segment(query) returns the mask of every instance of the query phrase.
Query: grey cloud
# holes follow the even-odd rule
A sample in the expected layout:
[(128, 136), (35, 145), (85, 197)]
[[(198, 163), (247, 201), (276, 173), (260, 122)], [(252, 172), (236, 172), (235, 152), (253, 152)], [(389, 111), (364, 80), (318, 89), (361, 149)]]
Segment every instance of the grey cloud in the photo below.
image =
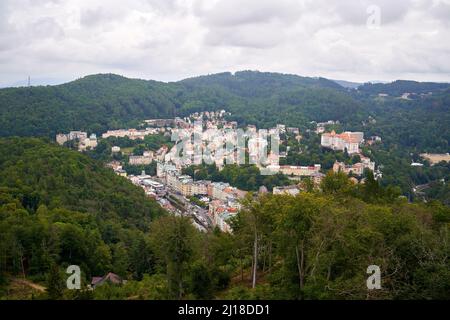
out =
[(96, 9), (91, 9), (83, 10), (81, 13), (80, 17), (80, 21), (81, 25), (90, 27), (99, 24), (101, 24), (104, 19), (108, 17), (107, 16), (104, 12), (102, 8), (94, 8)]
[(248, 25), (237, 28), (229, 27), (231, 28), (215, 28), (206, 35), (205, 43), (209, 45), (218, 46), (223, 45), (240, 47), (263, 48), (270, 48), (275, 46), (285, 40), (283, 33), (272, 24), (259, 24), (255, 25)]
[(91, 27), (104, 26), (112, 24), (122, 20), (126, 15), (126, 13), (129, 9), (124, 1), (124, 6), (120, 5), (120, 7), (104, 6), (94, 7), (81, 10), (80, 17), (80, 24), (84, 27), (90, 28)]
[(37, 38), (43, 39), (44, 38), (54, 38), (59, 39), (64, 37), (64, 31), (62, 27), (52, 18), (48, 17), (44, 17), (39, 19), (31, 24), (29, 29), (34, 40)]
[[(450, 0), (207, 0), (109, 0), (106, 5), (105, 0), (0, 0), (0, 67), (1, 81), (12, 83), (29, 75), (69, 79), (96, 72), (114, 72), (135, 77), (176, 80), (182, 77), (229, 70), (254, 69), (318, 76), (338, 77), (350, 80), (392, 79), (404, 74), (411, 78), (430, 80), (437, 75), (436, 80), (450, 80), (449, 40)], [(380, 6), (382, 27), (378, 30), (367, 30), (367, 7), (373, 4)]]
[(42, 6), (49, 4), (61, 4), (65, 1), (61, 0), (27, 0), (27, 5), (32, 5), (37, 6), (35, 5)]
[(177, 0), (142, 0), (144, 4), (148, 5), (152, 8), (157, 10), (163, 13), (168, 13), (176, 11), (178, 11), (180, 8)]
[(276, 20), (289, 23), (298, 19), (300, 12), (300, 2), (295, 0), (280, 0), (276, 1), (268, 0), (249, 0), (245, 1), (237, 0), (220, 0), (212, 7), (208, 9), (203, 9), (198, 5), (196, 12), (204, 21), (208, 26), (237, 26), (245, 24), (266, 23)]
[(246, 1), (232, 0), (220, 0), (211, 7), (206, 9), (201, 6), (195, 7), (195, 12), (200, 19), (201, 23), (208, 31), (205, 38), (205, 43), (209, 45), (218, 46), (224, 45), (227, 46), (260, 48), (271, 48), (284, 41), (284, 29), (299, 19), (301, 12), (300, 2), (296, 0), (281, 0), (277, 1), (265, 0), (250, 0)]
[(9, 9), (9, 5), (8, 1), (0, 1), (0, 34), (3, 32), (5, 32), (7, 27), (8, 27), (8, 21)]
[(448, 2), (440, 1), (434, 5), (429, 9), (432, 15), (439, 20), (445, 23), (446, 24), (450, 24), (450, 1)]

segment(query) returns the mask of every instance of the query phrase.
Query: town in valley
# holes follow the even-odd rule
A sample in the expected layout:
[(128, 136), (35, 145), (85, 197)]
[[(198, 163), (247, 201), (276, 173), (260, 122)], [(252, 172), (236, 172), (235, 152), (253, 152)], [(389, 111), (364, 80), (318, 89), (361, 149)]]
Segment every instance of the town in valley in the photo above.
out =
[[(191, 176), (183, 173), (184, 169), (194, 164), (194, 147), (200, 147), (204, 152), (208, 145), (216, 143), (216, 150), (211, 159), (220, 172), (230, 158), (235, 160), (239, 151), (238, 146), (227, 153), (223, 151), (222, 145), (229, 140), (236, 140), (236, 134), (230, 135), (230, 130), (238, 129), (239, 125), (236, 121), (226, 121), (226, 110), (198, 112), (184, 118), (145, 120), (139, 129), (131, 129), (109, 130), (98, 137), (94, 134), (89, 135), (85, 132), (79, 131), (57, 134), (56, 142), (61, 145), (72, 142), (74, 147), (81, 151), (94, 150), (102, 139), (115, 138), (127, 138), (134, 141), (144, 140), (148, 136), (162, 135), (168, 139), (174, 135), (179, 139), (171, 149), (164, 143), (156, 150), (143, 150), (142, 154), (137, 155), (132, 152), (126, 153), (120, 146), (113, 146), (110, 151), (112, 155), (126, 155), (120, 160), (113, 160), (105, 164), (118, 175), (125, 177), (134, 184), (143, 188), (147, 196), (153, 198), (166, 210), (176, 215), (191, 217), (193, 225), (203, 232), (217, 227), (224, 232), (233, 232), (228, 220), (237, 214), (241, 208), (241, 201), (248, 192), (237, 188), (224, 181), (196, 180)], [(256, 136), (249, 136), (245, 149), (249, 159), (262, 171), (271, 174), (282, 174), (290, 180), (289, 185), (275, 186), (269, 191), (264, 185), (259, 188), (258, 193), (288, 194), (294, 196), (305, 190), (305, 181), (309, 182), (317, 189), (326, 173), (320, 163), (312, 163), (302, 166), (280, 165), (280, 159), (285, 158), (291, 152), (290, 147), (276, 155), (270, 150), (264, 165), (258, 162), (262, 146), (267, 152), (267, 142)], [(333, 130), (327, 132), (326, 128), (340, 123), (332, 120), (326, 122), (314, 123), (316, 130), (308, 130), (308, 134), (318, 134), (321, 138), (321, 148), (344, 152), (351, 156), (357, 156), (360, 161), (350, 164), (336, 161), (331, 169), (335, 172), (343, 172), (351, 176), (352, 183), (364, 183), (364, 170), (372, 170), (376, 179), (382, 178), (382, 172), (370, 158), (362, 154), (361, 147), (365, 144), (381, 143), (382, 138), (377, 136), (364, 139), (364, 132), (354, 132), (346, 131), (338, 134)], [(301, 145), (302, 135), (299, 129), (279, 124), (267, 130), (271, 134), (276, 134), (281, 137), (279, 143), (284, 144), (287, 139)], [(156, 163), (156, 174), (151, 175), (143, 171), (139, 174), (131, 174), (124, 169), (125, 162), (129, 166), (146, 166)], [(179, 148), (177, 142), (187, 137), (187, 143), (183, 145), (183, 152), (189, 156), (179, 157)], [(253, 125), (246, 125), (244, 132), (257, 133), (257, 128)], [(200, 135), (201, 146), (195, 146), (191, 136)], [(202, 156), (200, 162), (207, 156)]]

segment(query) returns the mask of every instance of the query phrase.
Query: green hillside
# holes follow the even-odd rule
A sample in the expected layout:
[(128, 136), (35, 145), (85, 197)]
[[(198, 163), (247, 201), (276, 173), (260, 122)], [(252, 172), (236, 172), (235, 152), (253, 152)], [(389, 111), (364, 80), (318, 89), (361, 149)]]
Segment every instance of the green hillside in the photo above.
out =
[[(10, 88), (0, 90), (0, 136), (53, 136), (56, 132), (80, 129), (98, 133), (110, 129), (133, 125), (146, 118), (170, 117), (186, 115), (195, 111), (218, 109), (227, 109), (246, 122), (254, 121), (258, 124), (263, 125), (269, 122), (265, 116), (273, 114), (279, 114), (271, 122), (289, 120), (293, 126), (297, 122), (305, 124), (307, 119), (330, 118), (347, 119), (342, 110), (351, 111), (354, 115), (359, 105), (342, 91), (342, 87), (331, 81), (324, 79), (303, 78), (298, 76), (255, 72), (249, 72), (227, 73), (189, 79), (175, 83), (165, 83), (130, 79), (110, 74), (89, 76), (64, 85), (26, 88)], [(258, 119), (253, 116), (257, 113), (264, 111)]]
[(159, 117), (172, 117), (174, 113), (174, 102), (170, 99), (174, 96), (170, 86), (151, 81), (133, 80), (114, 75), (97, 75), (84, 78), (64, 85), (26, 88), (10, 88), (0, 90), (0, 136), (52, 136), (57, 132), (77, 129), (77, 128), (94, 132), (101, 132), (110, 128), (117, 128), (125, 124), (146, 118)]
[(77, 264), (81, 266), (85, 276), (100, 275), (111, 270), (123, 274), (130, 272), (139, 273), (140, 263), (135, 263), (130, 267), (121, 261), (133, 260), (133, 248), (143, 241), (143, 234), (148, 231), (150, 222), (164, 213), (158, 204), (147, 198), (142, 190), (123, 178), (116, 176), (111, 170), (104, 168), (102, 164), (74, 151), (37, 139), (10, 138), (12, 139), (0, 139), (0, 274), (23, 274), (41, 279), (54, 264), (62, 265)]
[[(84, 130), (100, 134), (109, 129), (138, 125), (143, 119), (182, 116), (198, 111), (225, 109), (233, 113), (231, 118), (243, 125), (251, 123), (261, 127), (267, 127), (278, 123), (305, 128), (313, 121), (339, 120), (348, 128), (357, 129), (370, 115), (384, 122), (373, 130), (402, 144), (412, 144), (384, 127), (425, 127), (430, 128), (448, 114), (448, 84), (397, 81), (389, 84), (368, 84), (360, 86), (358, 90), (347, 90), (333, 81), (322, 78), (310, 78), (284, 74), (244, 71), (233, 74), (225, 73), (198, 77), (171, 83), (130, 79), (111, 74), (93, 75), (60, 86), (0, 89), (0, 136), (41, 136), (52, 137), (58, 132), (73, 130)], [(400, 100), (396, 98), (404, 92), (415, 93), (414, 100)], [(385, 99), (379, 99), (373, 94), (384, 92), (393, 95)], [(448, 135), (448, 129), (439, 127), (445, 139)], [(417, 141), (416, 146), (421, 147), (426, 146), (424, 141)], [(434, 94), (423, 97), (419, 94), (429, 92)]]

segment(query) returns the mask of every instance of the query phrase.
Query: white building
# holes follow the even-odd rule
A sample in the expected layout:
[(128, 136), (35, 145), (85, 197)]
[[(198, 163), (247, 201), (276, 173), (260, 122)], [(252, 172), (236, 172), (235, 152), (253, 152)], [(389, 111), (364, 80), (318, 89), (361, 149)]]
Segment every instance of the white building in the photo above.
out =
[(56, 142), (60, 145), (62, 145), (68, 141), (68, 135), (66, 134), (57, 134), (56, 137)]
[(342, 151), (347, 150), (348, 154), (360, 153), (359, 146), (364, 140), (364, 132), (345, 132), (340, 134), (336, 134), (333, 130), (331, 133), (326, 133), (322, 134), (321, 139), (321, 146), (335, 150), (340, 150)]
[(157, 177), (162, 178), (166, 176), (167, 172), (174, 172), (178, 171), (176, 167), (174, 166), (175, 165), (158, 162), (157, 165)]
[(301, 192), (297, 186), (285, 186), (283, 187), (274, 187), (273, 190), (273, 194), (276, 195), (282, 195), (282, 194), (286, 195), (290, 195), (295, 196)]
[(69, 134), (69, 140), (76, 140), (76, 139), (80, 140), (80, 141), (88, 138), (88, 136), (86, 132), (78, 131), (71, 131)]
[(111, 150), (113, 154), (114, 153), (119, 153), (121, 150), (121, 148), (117, 146), (113, 146)]
[(336, 161), (333, 166), (333, 171), (336, 173), (340, 171), (345, 173), (348, 174), (352, 173), (352, 174), (360, 176), (363, 175), (365, 169), (369, 169), (374, 172), (375, 170), (375, 162), (371, 162), (370, 158), (365, 157), (361, 157), (361, 162), (351, 165), (346, 165), (345, 163)]
[(78, 147), (79, 151), (85, 151), (91, 149), (91, 150), (96, 148), (98, 144), (97, 138), (95, 134), (91, 134), (90, 138), (80, 139), (79, 145)]
[(208, 185), (212, 182), (208, 181), (197, 181), (193, 183), (192, 188), (192, 194), (195, 195), (207, 195), (208, 193)]
[(152, 157), (140, 156), (130, 156), (129, 159), (129, 164), (134, 166), (137, 165), (148, 165), (152, 163), (153, 159)]
[(87, 133), (86, 132), (78, 131), (72, 131), (67, 134), (57, 134), (56, 137), (56, 142), (61, 145), (69, 141), (75, 140), (79, 140), (81, 142), (87, 139), (88, 137)]
[(265, 169), (273, 173), (277, 173), (277, 172), (290, 176), (302, 176), (309, 177), (320, 172), (321, 168), (321, 164), (316, 164), (313, 166), (287, 166), (271, 165), (266, 167)]
[(226, 190), (226, 189), (231, 187), (230, 186), (228, 183), (218, 182), (214, 182), (216, 183), (212, 183), (212, 196), (214, 199), (218, 199), (224, 201), (228, 199), (229, 195), (228, 191), (227, 193)]

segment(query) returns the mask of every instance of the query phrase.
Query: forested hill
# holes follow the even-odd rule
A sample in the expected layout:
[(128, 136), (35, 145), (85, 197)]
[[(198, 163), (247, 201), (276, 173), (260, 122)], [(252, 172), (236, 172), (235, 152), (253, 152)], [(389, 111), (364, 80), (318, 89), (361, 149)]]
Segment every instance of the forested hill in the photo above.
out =
[(51, 136), (60, 131), (81, 129), (95, 132), (99, 132), (109, 128), (116, 128), (125, 123), (145, 118), (173, 116), (175, 112), (174, 93), (170, 86), (153, 81), (133, 80), (114, 75), (94, 75), (70, 83), (57, 86), (53, 86), (22, 88), (10, 88), (0, 90), (0, 136)]
[(260, 127), (268, 127), (279, 123), (283, 123), (289, 126), (305, 127), (311, 121), (323, 121), (331, 119), (339, 120), (343, 122), (355, 124), (368, 116), (361, 103), (350, 96), (343, 87), (333, 81), (322, 78), (309, 78), (285, 74), (244, 71), (233, 74), (227, 73), (198, 77), (184, 80), (178, 83), (183, 89), (181, 114), (193, 111), (201, 111), (215, 106), (222, 107), (233, 114), (230, 120), (235, 120), (242, 124), (254, 124)]
[[(0, 89), (0, 136), (43, 136), (53, 138), (56, 133), (74, 130), (83, 130), (98, 134), (110, 129), (136, 126), (145, 118), (171, 118), (175, 116), (184, 116), (197, 111), (226, 109), (232, 113), (230, 120), (237, 120), (241, 125), (254, 124), (260, 127), (266, 127), (281, 123), (306, 129), (311, 121), (340, 120), (346, 129), (367, 130), (403, 145), (399, 138), (390, 136), (390, 131), (397, 131), (398, 126), (409, 128), (436, 128), (435, 123), (441, 121), (449, 106), (445, 103), (450, 95), (449, 84), (406, 81), (398, 81), (388, 84), (365, 84), (354, 90), (346, 89), (333, 81), (322, 78), (310, 78), (284, 74), (249, 71), (223, 73), (197, 77), (170, 83), (132, 79), (112, 74), (92, 75), (63, 85)], [(365, 123), (370, 115), (379, 121), (375, 128), (362, 128), (360, 124)], [(413, 137), (411, 145), (423, 150), (427, 145), (414, 143), (417, 139)], [(407, 92), (412, 94), (409, 99), (397, 99)], [(449, 130), (444, 129), (440, 135), (445, 139)], [(385, 98), (378, 97), (379, 92), (390, 95)], [(439, 149), (446, 149), (445, 143), (439, 143)], [(422, 129), (419, 136), (424, 137)], [(406, 109), (408, 116), (403, 117)], [(425, 111), (428, 117), (423, 117)]]
[[(263, 116), (274, 115), (272, 122), (288, 118), (292, 123), (317, 118), (336, 118), (343, 114), (342, 110), (356, 111), (359, 105), (352, 98), (345, 94), (344, 89), (334, 82), (320, 78), (306, 78), (297, 76), (246, 71), (233, 74), (227, 73), (194, 78), (174, 83), (167, 83), (130, 79), (110, 74), (89, 76), (64, 85), (26, 88), (9, 88), (0, 90), (0, 136), (52, 136), (58, 132), (78, 129), (99, 133), (108, 129), (134, 125), (146, 118), (171, 117), (178, 115), (186, 115), (194, 111), (226, 108), (247, 122), (253, 121), (262, 125), (268, 121), (263, 117), (254, 117), (255, 111)], [(297, 112), (292, 119), (292, 111)]]
[[(100, 276), (112, 271), (122, 275), (129, 273), (139, 278), (144, 271), (151, 270), (149, 254), (145, 249), (146, 239), (151, 222), (165, 214), (158, 204), (146, 197), (143, 191), (124, 178), (116, 176), (112, 170), (104, 168), (101, 164), (80, 153), (34, 138), (2, 138), (0, 142), (0, 296), (10, 293), (1, 290), (7, 274), (26, 276), (32, 276), (34, 280), (43, 281), (49, 276), (59, 278), (59, 266), (77, 265), (81, 267), (83, 277)], [(49, 298), (54, 299), (52, 292), (59, 291), (62, 282), (49, 281), (56, 286), (49, 288)]]
[(67, 209), (86, 213), (100, 219), (114, 221), (121, 224), (132, 225), (144, 230), (153, 218), (162, 215), (162, 209), (153, 201), (148, 199), (142, 190), (132, 184), (127, 180), (115, 175), (112, 170), (103, 167), (103, 164), (75, 151), (34, 138), (1, 138), (0, 143), (0, 206), (12, 199), (29, 212), (34, 213), (42, 206), (52, 209)]
[(239, 96), (258, 97), (271, 96), (274, 92), (294, 90), (300, 87), (315, 88), (329, 88), (343, 91), (343, 87), (333, 81), (323, 78), (316, 78), (302, 77), (297, 75), (263, 72), (245, 71), (241, 71), (233, 74), (228, 72), (204, 76), (195, 77), (180, 81), (179, 83), (188, 88), (194, 89), (200, 87), (219, 88), (227, 90), (231, 93)]

